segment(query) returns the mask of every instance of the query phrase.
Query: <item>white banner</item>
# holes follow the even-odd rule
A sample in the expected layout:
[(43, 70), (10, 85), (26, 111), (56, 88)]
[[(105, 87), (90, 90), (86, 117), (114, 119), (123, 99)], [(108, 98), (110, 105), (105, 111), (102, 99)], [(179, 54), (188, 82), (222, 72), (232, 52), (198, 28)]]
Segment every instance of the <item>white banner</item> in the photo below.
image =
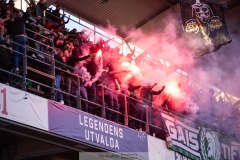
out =
[(166, 143), (166, 142), (162, 140), (148, 135), (147, 140), (148, 138), (148, 144), (149, 156), (149, 160), (190, 160), (190, 159), (182, 155), (181, 154), (167, 148)]
[(48, 100), (37, 96), (17, 89), (0, 83), (0, 117), (4, 118), (24, 124), (31, 126), (48, 131)]

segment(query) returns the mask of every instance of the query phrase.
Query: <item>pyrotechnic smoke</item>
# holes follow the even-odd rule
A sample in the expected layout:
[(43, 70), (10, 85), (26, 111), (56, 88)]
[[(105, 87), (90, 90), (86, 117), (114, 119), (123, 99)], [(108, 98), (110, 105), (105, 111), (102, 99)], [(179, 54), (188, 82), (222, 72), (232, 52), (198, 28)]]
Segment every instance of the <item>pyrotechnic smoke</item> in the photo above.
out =
[[(159, 89), (163, 85), (167, 86), (171, 82), (181, 82), (185, 91), (184, 96), (189, 104), (190, 102), (195, 114), (197, 109), (205, 107), (210, 114), (216, 110), (216, 113), (219, 109), (218, 106), (205, 105), (211, 101), (212, 95), (208, 94), (209, 90), (209, 86), (217, 86), (224, 90), (226, 89), (232, 93), (240, 95), (238, 86), (240, 77), (240, 70), (238, 66), (240, 61), (238, 53), (240, 49), (239, 41), (240, 43), (240, 30), (236, 26), (240, 26), (240, 20), (236, 16), (239, 10), (235, 9), (231, 15), (234, 17), (234, 21), (229, 24), (230, 32), (233, 40), (231, 44), (224, 46), (219, 50), (214, 53), (200, 57), (196, 57), (195, 51), (191, 49), (195, 46), (202, 46), (202, 41), (199, 37), (187, 35), (183, 32), (179, 6), (176, 6), (167, 12), (154, 19), (154, 20), (141, 28), (144, 30), (138, 29), (127, 33), (127, 41), (132, 43), (148, 52), (145, 57), (149, 61), (143, 61), (137, 64), (137, 65), (141, 71), (142, 76), (137, 77), (141, 86), (148, 83), (152, 84), (156, 82), (160, 84), (153, 89), (155, 90)], [(177, 69), (182, 69), (189, 73), (192, 80), (186, 81), (180, 75), (176, 76), (172, 76)], [(162, 60), (172, 63), (169, 67), (164, 68), (160, 65)], [(197, 106), (196, 100), (201, 102), (204, 106)], [(117, 62), (113, 64), (122, 64), (123, 61), (117, 59)], [(115, 68), (122, 68), (119, 66)], [(153, 24), (153, 23), (155, 23), (155, 28)]]
[[(171, 81), (175, 81), (176, 82), (181, 79), (176, 79), (176, 77), (169, 76), (176, 71), (176, 69), (182, 68), (180, 67), (192, 66), (194, 62), (191, 55), (191, 51), (185, 46), (186, 40), (183, 34), (181, 28), (181, 23), (180, 18), (178, 19), (174, 18), (176, 16), (171, 14), (164, 18), (166, 24), (161, 24), (161, 28), (160, 28), (152, 33), (145, 33), (141, 30), (135, 30), (127, 34), (130, 35), (127, 39), (127, 41), (131, 42), (137, 46), (141, 46), (141, 49), (147, 50), (148, 54), (144, 57), (147, 57), (151, 60), (147, 61), (143, 61), (137, 64), (136, 64), (141, 72), (139, 75), (135, 75), (140, 85), (145, 86), (151, 84), (158, 83), (158, 85), (153, 89), (158, 90), (164, 85), (168, 85), (167, 83)], [(111, 59), (111, 61), (119, 70), (124, 69), (127, 67), (131, 70), (132, 66), (130, 61), (126, 62), (124, 58), (119, 59)], [(129, 74), (121, 74), (120, 78), (124, 81), (131, 77)], [(167, 64), (170, 61), (171, 65), (164, 69), (164, 65), (160, 63), (161, 60), (166, 61)], [(129, 65), (123, 66), (124, 63)]]

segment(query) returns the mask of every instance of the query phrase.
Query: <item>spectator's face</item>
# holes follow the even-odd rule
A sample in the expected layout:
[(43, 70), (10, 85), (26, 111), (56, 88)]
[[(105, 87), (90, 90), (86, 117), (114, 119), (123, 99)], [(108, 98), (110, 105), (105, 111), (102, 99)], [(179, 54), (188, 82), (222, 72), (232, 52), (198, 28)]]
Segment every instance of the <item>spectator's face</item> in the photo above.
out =
[(62, 57), (63, 62), (66, 62), (66, 58), (67, 57), (63, 56)]
[(74, 46), (78, 46), (79, 44), (78, 40), (75, 40), (74, 42)]
[(56, 43), (57, 44), (61, 44), (59, 45), (63, 44), (63, 40), (62, 39), (58, 39)]
[(63, 53), (64, 57), (68, 58), (70, 55), (68, 51), (69, 50), (65, 50)]
[(22, 11), (18, 11), (17, 16), (19, 17), (23, 17), (23, 12)]
[(13, 3), (12, 1), (10, 4), (11, 7), (14, 7), (15, 5), (14, 1)]
[(70, 42), (69, 47), (72, 51), (74, 48), (74, 47), (73, 43), (71, 43)]
[(30, 2), (30, 7), (34, 7), (35, 5), (35, 3), (33, 1), (31, 4)]
[(6, 15), (10, 15), (10, 11), (6, 11)]

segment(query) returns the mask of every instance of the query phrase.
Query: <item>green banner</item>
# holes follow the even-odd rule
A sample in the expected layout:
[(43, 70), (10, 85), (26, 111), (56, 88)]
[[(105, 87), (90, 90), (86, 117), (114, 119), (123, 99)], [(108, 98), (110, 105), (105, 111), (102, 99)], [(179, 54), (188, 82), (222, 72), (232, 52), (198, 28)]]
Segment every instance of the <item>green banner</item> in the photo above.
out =
[(213, 131), (210, 129), (195, 125), (193, 123), (189, 124), (184, 121), (177, 118), (164, 113), (161, 114), (165, 123), (167, 135), (168, 135), (166, 140), (168, 148), (180, 153), (194, 160), (240, 160), (240, 142), (237, 141)]

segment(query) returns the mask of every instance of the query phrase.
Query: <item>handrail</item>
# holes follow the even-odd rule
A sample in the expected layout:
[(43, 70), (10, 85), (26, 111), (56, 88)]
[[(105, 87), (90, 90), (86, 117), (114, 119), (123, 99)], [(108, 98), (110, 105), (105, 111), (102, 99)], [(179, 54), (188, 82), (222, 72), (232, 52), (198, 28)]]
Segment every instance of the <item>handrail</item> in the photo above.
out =
[[(54, 48), (41, 42), (37, 41), (34, 39), (28, 37), (28, 39), (29, 39), (38, 43), (41, 45), (45, 46), (46, 47), (50, 47), (48, 48), (54, 49)], [(42, 54), (49, 55), (47, 56), (54, 57), (50, 55), (43, 52), (39, 50), (37, 51), (40, 52)], [(29, 46), (27, 46), (31, 49), (35, 50), (37, 50), (33, 48)]]
[(39, 24), (40, 25), (36, 25), (34, 22), (32, 25), (37, 27), (40, 28), (41, 28), (52, 34), (53, 34), (55, 33), (49, 30), (43, 26)]
[[(31, 58), (29, 59), (34, 60), (44, 64), (44, 65), (51, 66), (51, 64), (49, 64), (40, 60), (39, 60), (36, 58), (30, 57), (32, 56), (27, 56), (27, 58)], [(28, 47), (28, 46), (27, 45), (27, 47)]]
[[(41, 36), (47, 39), (51, 40), (53, 39), (48, 37), (38, 33), (38, 32), (33, 31), (27, 28), (24, 29), (27, 30), (31, 32)], [(28, 36), (28, 38), (29, 38), (29, 37)]]

